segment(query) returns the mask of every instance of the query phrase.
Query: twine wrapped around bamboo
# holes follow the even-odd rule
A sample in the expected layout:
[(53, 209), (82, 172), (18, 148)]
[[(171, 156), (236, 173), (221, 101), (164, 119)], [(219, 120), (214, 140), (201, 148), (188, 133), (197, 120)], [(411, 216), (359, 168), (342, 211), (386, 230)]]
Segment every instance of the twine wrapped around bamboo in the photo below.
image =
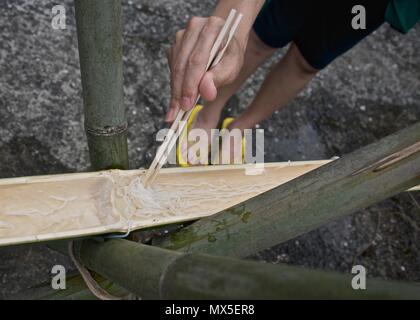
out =
[(92, 168), (96, 170), (113, 169), (128, 169), (127, 136), (127, 124), (123, 99), (123, 72), (122, 49), (122, 13), (121, 0), (75, 0), (76, 17), (81, 73), (82, 78), (85, 124), (85, 129), (88, 141), (90, 157)]

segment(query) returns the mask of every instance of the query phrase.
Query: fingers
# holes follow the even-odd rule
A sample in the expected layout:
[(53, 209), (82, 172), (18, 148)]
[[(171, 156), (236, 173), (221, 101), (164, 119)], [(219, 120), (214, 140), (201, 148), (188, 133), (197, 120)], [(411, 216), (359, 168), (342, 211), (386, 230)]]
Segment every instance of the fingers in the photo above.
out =
[[(175, 37), (175, 41), (174, 43), (168, 51), (167, 54), (168, 64), (172, 75), (173, 68), (174, 62), (176, 58), (180, 48), (182, 44), (183, 37), (185, 33), (185, 29), (182, 29), (177, 32)], [(174, 121), (178, 110), (179, 110), (179, 108), (176, 103), (174, 103), (172, 96), (171, 98), (171, 102), (169, 106), (169, 109), (166, 115), (165, 120), (165, 121), (170, 123)], [(171, 85), (171, 91), (172, 89), (172, 83)]]
[(206, 73), (210, 53), (215, 41), (225, 22), (222, 18), (217, 17), (203, 18), (194, 17), (190, 21), (186, 29), (182, 30), (177, 33), (175, 42), (168, 53), (168, 57), (171, 74), (171, 98), (169, 110), (166, 116), (166, 121), (171, 122), (175, 119), (176, 115), (180, 108), (187, 111), (194, 107), (194, 104), (199, 94), (207, 101), (211, 101), (215, 99), (217, 95), (217, 88), (226, 84), (233, 82), (237, 76), (242, 66), (244, 55), (244, 51), (239, 44), (237, 40), (233, 38), (221, 62), (211, 70)]
[(170, 48), (167, 53), (168, 64), (171, 71), (172, 71), (172, 67), (180, 47), (181, 46), (183, 37), (185, 33), (185, 29), (182, 29), (177, 32), (175, 36), (175, 40), (173, 44)]
[(197, 42), (188, 59), (182, 86), (182, 100), (181, 106), (184, 110), (188, 110), (192, 108), (198, 95), (198, 87), (202, 78), (206, 72), (208, 62), (211, 49), (218, 35), (224, 24), (224, 19), (217, 17), (209, 17), (201, 32)]
[(171, 106), (167, 112), (165, 119), (166, 122), (171, 123), (175, 120), (176, 114), (178, 110), (178, 109), (172, 107)]
[(198, 18), (196, 17), (191, 19), (182, 37), (181, 45), (174, 47), (174, 53), (173, 60), (171, 68), (171, 99), (170, 108), (175, 110), (179, 109), (182, 105), (182, 94), (183, 82), (190, 55), (196, 45), (197, 41), (206, 22), (206, 18)]

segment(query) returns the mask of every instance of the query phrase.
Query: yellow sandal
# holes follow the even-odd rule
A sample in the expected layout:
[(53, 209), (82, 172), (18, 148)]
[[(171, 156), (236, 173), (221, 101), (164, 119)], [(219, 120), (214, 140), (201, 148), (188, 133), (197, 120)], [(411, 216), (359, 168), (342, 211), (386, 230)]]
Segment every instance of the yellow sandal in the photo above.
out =
[[(229, 125), (234, 121), (234, 118), (232, 117), (228, 117), (224, 119), (221, 126), (221, 130), (226, 129), (228, 129)], [(242, 138), (242, 164), (244, 163), (245, 155), (245, 148), (246, 144), (245, 137), (244, 135)]]
[(184, 167), (189, 167), (188, 161), (184, 159), (181, 148), (182, 148), (183, 141), (188, 137), (188, 133), (191, 127), (199, 112), (202, 110), (203, 106), (201, 105), (196, 105), (193, 109), (187, 121), (186, 127), (183, 131), (179, 137), (179, 140), (176, 151), (177, 162), (179, 166)]

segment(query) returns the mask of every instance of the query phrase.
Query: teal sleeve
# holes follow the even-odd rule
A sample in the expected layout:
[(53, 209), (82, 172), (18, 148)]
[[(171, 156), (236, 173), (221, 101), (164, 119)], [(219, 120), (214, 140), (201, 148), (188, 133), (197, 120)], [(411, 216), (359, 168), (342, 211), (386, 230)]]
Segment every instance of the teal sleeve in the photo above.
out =
[(385, 20), (395, 29), (403, 33), (407, 33), (410, 29), (414, 27), (417, 22), (420, 21), (420, 0), (391, 0), (388, 6), (386, 11)]

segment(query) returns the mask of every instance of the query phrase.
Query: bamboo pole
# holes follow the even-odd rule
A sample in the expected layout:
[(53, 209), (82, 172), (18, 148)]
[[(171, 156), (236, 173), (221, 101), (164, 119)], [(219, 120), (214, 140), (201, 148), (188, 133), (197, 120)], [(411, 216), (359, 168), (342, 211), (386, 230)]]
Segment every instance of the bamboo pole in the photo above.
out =
[(187, 227), (165, 237), (154, 241), (154, 245), (174, 250), (189, 252), (204, 252), (212, 254), (239, 257), (245, 257), (313, 230), (333, 220), (371, 205), (404, 191), (420, 183), (420, 121), (402, 131), (398, 132), (298, 178), (213, 216), (198, 221)]
[[(144, 299), (420, 299), (420, 286), (406, 283), (368, 279), (365, 290), (354, 290), (352, 286), (352, 274), (344, 275), (339, 273), (319, 271), (284, 265), (274, 265), (196, 253), (192, 254), (185, 254), (123, 240), (100, 242), (92, 240), (78, 242), (76, 253), (87, 267), (98, 272), (103, 276), (113, 280), (134, 294)], [(73, 289), (67, 293), (59, 292), (55, 295), (45, 294), (37, 297), (41, 298), (69, 299), (88, 298), (83, 291)]]
[[(7, 298), (13, 300), (96, 300), (96, 298), (88, 289), (82, 278), (81, 278), (79, 274), (66, 277), (66, 290), (53, 290), (51, 287), (51, 283), (46, 283), (28, 289), (14, 296)], [(100, 285), (108, 292), (116, 296), (123, 296), (127, 294), (127, 291), (114, 283), (104, 278), (99, 275), (95, 274), (94, 279), (102, 284)]]
[(121, 0), (75, 0), (75, 6), (80, 62), (83, 91), (85, 126), (89, 149), (91, 164), (94, 170), (111, 169), (128, 169), (127, 136), (127, 125), (123, 100), (122, 41), (122, 15)]
[[(74, 0), (78, 40), (79, 55), (83, 92), (84, 112), (84, 124), (88, 143), (91, 165), (94, 170), (121, 169), (128, 169), (127, 125), (123, 97), (123, 72), (122, 49), (122, 11), (121, 0)], [(64, 296), (71, 292), (74, 298), (79, 298), (79, 294), (84, 295), (77, 287), (84, 281), (77, 276), (70, 280), (71, 287), (76, 291), (65, 290)], [(43, 287), (30, 290), (26, 293), (31, 294), (51, 292), (49, 288)], [(53, 292), (51, 299), (60, 298), (64, 292)], [(118, 285), (109, 283), (110, 291), (119, 291)], [(106, 279), (101, 279), (101, 285), (108, 284)], [(92, 298), (91, 294), (85, 298)]]
[[(375, 203), (419, 184), (420, 180), (420, 122), (410, 127), (370, 145), (268, 192), (209, 218), (203, 219), (169, 236), (155, 241), (155, 245), (181, 251), (210, 253), (229, 256), (244, 257), (312, 230), (334, 219)], [(124, 252), (127, 241), (119, 241), (112, 244), (121, 249), (109, 251), (108, 258), (117, 252)], [(103, 245), (105, 252), (109, 247), (109, 243)], [(90, 256), (86, 252), (86, 259)], [(94, 255), (95, 251), (89, 253)], [(93, 255), (90, 259), (95, 259)]]

